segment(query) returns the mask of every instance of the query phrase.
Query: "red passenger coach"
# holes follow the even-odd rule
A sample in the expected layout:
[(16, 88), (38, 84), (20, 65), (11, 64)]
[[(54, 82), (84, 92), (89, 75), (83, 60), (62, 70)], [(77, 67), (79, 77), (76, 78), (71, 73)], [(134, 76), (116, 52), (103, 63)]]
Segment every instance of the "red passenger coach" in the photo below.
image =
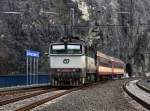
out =
[(101, 78), (105, 78), (116, 77), (121, 78), (124, 74), (124, 62), (119, 59), (112, 57), (106, 55), (100, 52), (97, 52), (97, 76)]

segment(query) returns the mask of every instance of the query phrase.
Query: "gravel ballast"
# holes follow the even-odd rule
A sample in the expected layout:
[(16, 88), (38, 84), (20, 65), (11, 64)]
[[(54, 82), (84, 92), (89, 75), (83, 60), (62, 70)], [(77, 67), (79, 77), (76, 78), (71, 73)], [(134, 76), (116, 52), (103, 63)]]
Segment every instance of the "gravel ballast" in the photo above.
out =
[(92, 86), (86, 89), (77, 91), (67, 95), (58, 100), (51, 102), (45, 106), (44, 105), (44, 109), (41, 105), (41, 107), (34, 110), (39, 111), (145, 111), (141, 108), (142, 107), (136, 106), (140, 104), (133, 105), (133, 100), (126, 95), (122, 88), (123, 83), (124, 85), (125, 80), (117, 80), (113, 81), (108, 81), (104, 83), (101, 83), (97, 85)]

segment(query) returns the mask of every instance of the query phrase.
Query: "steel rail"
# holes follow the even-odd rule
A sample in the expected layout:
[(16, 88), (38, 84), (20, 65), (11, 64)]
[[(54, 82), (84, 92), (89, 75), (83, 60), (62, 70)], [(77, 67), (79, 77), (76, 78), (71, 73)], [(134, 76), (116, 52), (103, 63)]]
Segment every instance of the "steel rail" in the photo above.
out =
[(126, 82), (123, 86), (124, 91), (133, 99), (140, 104), (145, 108), (149, 110), (150, 110), (150, 104), (149, 104), (146, 102), (142, 100), (130, 92), (126, 87), (126, 85), (131, 81), (127, 81), (129, 82)]
[(14, 90), (0, 91), (0, 96), (9, 95), (14, 94), (15, 92), (15, 94), (29, 92), (34, 91), (47, 88), (49, 87), (34, 87), (36, 88), (32, 87), (34, 88), (29, 88), (25, 89), (27, 88), (23, 89), (25, 88), (21, 89), (17, 89), (15, 90), (14, 88)]
[(69, 93), (73, 91), (71, 90), (70, 90), (60, 93), (57, 94), (43, 99), (36, 102), (32, 103), (28, 105), (26, 105), (22, 107), (17, 109), (16, 111), (28, 111), (40, 105), (52, 100), (64, 95)]
[(46, 88), (50, 86), (47, 85), (45, 86), (41, 86), (29, 87), (25, 87), (14, 89), (12, 89), (0, 90), (0, 95), (5, 94), (11, 94), (12, 93), (13, 95), (14, 91), (16, 94), (17, 90), (19, 92), (23, 91), (21, 92), (27, 91), (32, 89), (33, 90), (39, 89), (42, 88)]
[[(37, 92), (30, 94), (25, 95), (16, 97), (11, 99), (7, 99), (2, 101), (0, 101), (0, 106), (4, 105), (15, 102), (20, 100), (24, 100), (24, 99), (36, 96), (41, 94), (48, 93), (46, 92), (57, 90), (57, 88), (54, 88), (50, 89), (46, 90), (46, 89), (42, 91), (38, 92)], [(39, 88), (39, 90), (40, 90), (40, 89)], [(21, 93), (22, 93), (22, 92), (21, 91)], [(19, 93), (18, 92), (18, 94), (19, 94)]]
[[(92, 83), (91, 85), (91, 83), (81, 86), (73, 88), (71, 87), (73, 89), (68, 89), (67, 91), (56, 94), (52, 96), (50, 96), (40, 100), (38, 100), (35, 102), (28, 105), (24, 105), (23, 107), (21, 106), (16, 109), (16, 111), (28, 111), (40, 105), (52, 100), (64, 95), (68, 94), (74, 91), (80, 90), (81, 89), (85, 89), (90, 87), (94, 85), (96, 85), (100, 83), (104, 83), (108, 81), (99, 81), (101, 82)], [(39, 95), (41, 94), (37, 94), (37, 96)], [(58, 89), (61, 87), (57, 88)], [(17, 99), (16, 101), (18, 101)]]
[(137, 82), (136, 85), (141, 89), (148, 93), (150, 93), (150, 89), (149, 89), (142, 85), (140, 85), (140, 81), (143, 81), (141, 80)]
[(89, 84), (82, 86), (71, 89), (64, 92), (59, 93), (49, 97), (43, 99), (36, 102), (32, 103), (28, 105), (26, 105), (22, 107), (21, 107), (14, 111), (29, 111), (34, 108), (49, 101), (51, 101), (57, 98), (70, 93), (74, 91), (76, 91), (82, 89), (89, 88), (91, 86), (99, 84), (101, 82), (96, 82), (98, 83)]

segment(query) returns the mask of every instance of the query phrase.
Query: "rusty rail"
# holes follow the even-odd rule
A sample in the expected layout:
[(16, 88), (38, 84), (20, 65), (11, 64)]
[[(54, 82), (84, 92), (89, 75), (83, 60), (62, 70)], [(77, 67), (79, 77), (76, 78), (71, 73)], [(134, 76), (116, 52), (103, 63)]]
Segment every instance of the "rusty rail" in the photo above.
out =
[(18, 93), (25, 92), (32, 91), (40, 89), (48, 88), (50, 86), (40, 86), (36, 87), (26, 87), (17, 89), (3, 90), (0, 91), (0, 95), (10, 95), (14, 93)]
[(17, 109), (16, 111), (29, 111), (34, 108), (40, 105), (52, 100), (64, 95), (65, 95), (74, 91), (80, 90), (81, 89), (85, 89), (90, 87), (94, 85), (96, 85), (100, 83), (103, 83), (101, 84), (108, 82), (106, 81), (99, 81), (101, 82), (92, 83), (91, 85), (91, 83), (81, 86), (74, 88), (71, 89), (64, 92), (59, 93), (52, 96), (46, 98), (38, 101), (30, 104), (31, 105), (26, 105)]
[(70, 93), (74, 91), (78, 91), (77, 90), (89, 88), (91, 86), (99, 84), (99, 82), (91, 84), (89, 84), (82, 86), (74, 88), (71, 89), (64, 92), (59, 93), (52, 96), (46, 98), (38, 101), (30, 104), (31, 105), (26, 105), (17, 109), (16, 111), (29, 111), (34, 108), (40, 105), (52, 100), (62, 96)]
[[(53, 89), (46, 90), (46, 89), (42, 91), (31, 94), (23, 95), (24, 96), (19, 96), (14, 98), (1, 101), (0, 102), (0, 106), (4, 105), (15, 102), (20, 100), (24, 100), (24, 99), (36, 96), (42, 94), (46, 93), (50, 91), (57, 90), (57, 88), (51, 88)], [(21, 94), (22, 92), (23, 91), (20, 92)], [(19, 92), (17, 93), (19, 94)], [(40, 89), (39, 88), (39, 90), (40, 90)], [(29, 91), (28, 90), (28, 92), (29, 92)]]

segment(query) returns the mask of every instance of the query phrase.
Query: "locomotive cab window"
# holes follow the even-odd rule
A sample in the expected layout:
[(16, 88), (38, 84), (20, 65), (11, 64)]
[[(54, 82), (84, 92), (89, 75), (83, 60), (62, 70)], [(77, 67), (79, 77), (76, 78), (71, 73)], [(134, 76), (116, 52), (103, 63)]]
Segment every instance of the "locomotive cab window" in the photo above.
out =
[(65, 52), (65, 45), (52, 45), (51, 48), (51, 53), (54, 54), (64, 54)]
[(81, 54), (82, 52), (82, 46), (80, 45), (67, 45), (67, 53), (70, 54)]
[(78, 44), (55, 44), (51, 45), (51, 54), (82, 54), (82, 45)]

